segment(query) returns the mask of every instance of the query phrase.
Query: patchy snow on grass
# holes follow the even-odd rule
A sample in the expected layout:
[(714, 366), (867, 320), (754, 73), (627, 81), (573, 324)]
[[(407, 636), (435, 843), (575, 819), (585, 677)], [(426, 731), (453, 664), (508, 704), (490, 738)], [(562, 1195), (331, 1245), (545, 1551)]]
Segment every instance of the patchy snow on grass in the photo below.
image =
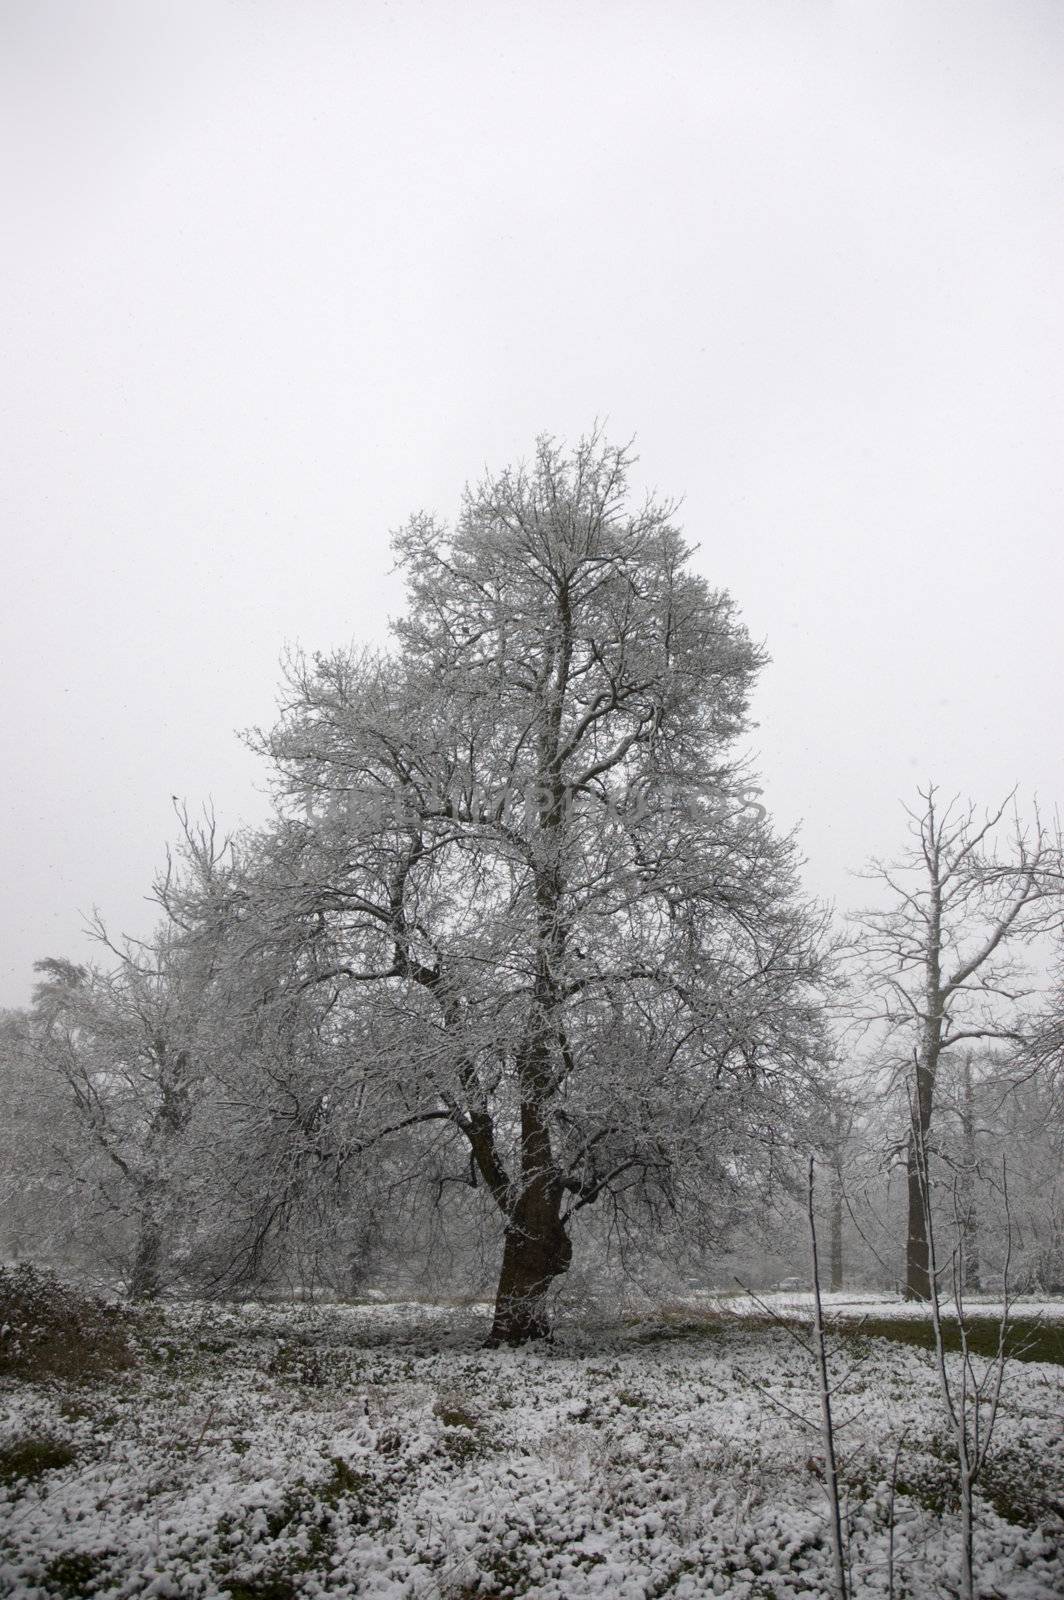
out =
[[(649, 1317), (616, 1330), (564, 1325), (551, 1347), (486, 1350), (484, 1308), (170, 1306), (142, 1325), (140, 1366), (92, 1386), (6, 1384), (0, 1395), (0, 1594), (29, 1599), (144, 1596), (284, 1600), (296, 1595), (447, 1600), (533, 1596), (540, 1600), (819, 1596), (832, 1592), (814, 1365), (787, 1330), (743, 1325), (739, 1317)], [(892, 1469), (897, 1449), (893, 1593), (919, 1597), (950, 1593), (957, 1567), (956, 1479), (928, 1352), (840, 1331), (833, 1359), (837, 1379), (852, 1373), (837, 1403), (853, 1594), (887, 1595)], [(1064, 1368), (1017, 1362), (1009, 1367), (995, 1450), (980, 1499), (975, 1553), (983, 1592), (1024, 1600), (1052, 1600), (1064, 1591)]]
[[(814, 1297), (810, 1291), (767, 1291), (763, 1293), (717, 1294), (710, 1291), (690, 1297), (690, 1304), (723, 1316), (750, 1317), (766, 1310), (783, 1317), (793, 1314), (811, 1315)], [(821, 1291), (822, 1304), (827, 1317), (853, 1322), (863, 1317), (907, 1319), (931, 1317), (930, 1305), (925, 1302), (908, 1301), (877, 1291)], [(965, 1314), (975, 1319), (997, 1321), (1006, 1315), (1011, 1318), (1051, 1323), (1064, 1321), (1064, 1299), (1053, 1300), (1037, 1296), (1010, 1296), (1007, 1308), (1000, 1296), (971, 1294), (963, 1297)], [(943, 1318), (956, 1319), (957, 1310), (953, 1300), (944, 1295), (939, 1306)]]

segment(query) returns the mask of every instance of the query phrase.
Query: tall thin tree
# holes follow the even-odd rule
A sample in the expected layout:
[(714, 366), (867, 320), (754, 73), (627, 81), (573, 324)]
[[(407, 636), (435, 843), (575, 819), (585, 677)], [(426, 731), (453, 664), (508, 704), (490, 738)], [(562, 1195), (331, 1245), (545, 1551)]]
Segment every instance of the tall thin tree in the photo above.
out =
[(997, 1040), (1021, 1046), (1030, 1029), (1029, 1010), (1038, 986), (1020, 957), (1062, 918), (1064, 879), (1060, 838), (1037, 817), (1027, 825), (1017, 814), (1014, 795), (980, 819), (973, 805), (941, 801), (933, 784), (920, 792), (920, 807), (906, 810), (912, 844), (899, 861), (874, 861), (866, 875), (882, 889), (887, 905), (860, 913), (856, 953), (861, 995), (856, 1007), (863, 1023), (874, 1025), (875, 1049), (902, 1085), (914, 1069), (913, 1118), (907, 1145), (906, 1299), (929, 1298), (928, 1201), (934, 1185), (921, 1175), (917, 1141), (922, 1141), (929, 1163), (934, 1156), (933, 1122), (942, 1058), (957, 1046)]

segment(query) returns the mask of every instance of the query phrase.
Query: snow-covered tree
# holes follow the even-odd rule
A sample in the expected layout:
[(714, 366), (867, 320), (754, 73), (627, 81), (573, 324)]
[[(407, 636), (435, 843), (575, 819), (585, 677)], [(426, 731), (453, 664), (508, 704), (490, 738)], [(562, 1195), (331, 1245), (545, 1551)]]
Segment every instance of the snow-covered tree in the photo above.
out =
[(190, 1022), (172, 973), (173, 947), (162, 938), (146, 948), (127, 947), (113, 968), (80, 967), (54, 957), (35, 963), (40, 978), (34, 994), (33, 1051), (44, 1072), (64, 1085), (78, 1139), (66, 1156), (90, 1198), (89, 1211), (109, 1224), (106, 1255), (125, 1272), (133, 1298), (153, 1297), (165, 1279), (167, 1245), (182, 1207), (183, 1180), (176, 1169), (183, 1139), (194, 1112), (199, 1086)]
[(586, 1207), (611, 1208), (617, 1228), (679, 1216), (705, 1238), (747, 1186), (769, 1175), (805, 1107), (822, 1049), (818, 1013), (822, 923), (797, 899), (794, 843), (774, 835), (737, 752), (755, 676), (764, 660), (726, 596), (696, 575), (668, 504), (627, 505), (628, 454), (592, 437), (569, 455), (544, 438), (530, 467), (508, 470), (468, 491), (454, 531), (419, 515), (395, 539), (410, 597), (390, 654), (346, 653), (290, 661), (280, 724), (260, 741), (277, 775), (278, 821), (259, 843), (241, 911), (243, 948), (278, 963), (289, 995), (318, 992), (319, 1039), (344, 1070), (343, 1090), (321, 1104), (321, 1123), (345, 1128), (340, 1144), (357, 1157), (410, 1137), (444, 1183), (464, 1182), (488, 1200), (504, 1236), (493, 1336), (513, 1343), (546, 1331), (545, 1293), (571, 1261), (571, 1228)]
[[(52, 1163), (76, 1185), (80, 1230), (96, 1233), (96, 1253), (125, 1277), (133, 1298), (151, 1298), (165, 1285), (196, 1228), (195, 1118), (207, 1115), (213, 1038), (224, 1001), (217, 984), (224, 921), (210, 916), (228, 844), (215, 841), (213, 823), (197, 832), (183, 819), (187, 871), (197, 890), (197, 921), (181, 920), (168, 904), (166, 916), (149, 940), (113, 939), (98, 916), (91, 927), (101, 958), (83, 966), (58, 957), (38, 961), (33, 1009), (22, 1030), (23, 1058), (51, 1103), (61, 1109), (63, 1138), (57, 1141)], [(164, 896), (177, 894), (173, 870), (161, 885)]]

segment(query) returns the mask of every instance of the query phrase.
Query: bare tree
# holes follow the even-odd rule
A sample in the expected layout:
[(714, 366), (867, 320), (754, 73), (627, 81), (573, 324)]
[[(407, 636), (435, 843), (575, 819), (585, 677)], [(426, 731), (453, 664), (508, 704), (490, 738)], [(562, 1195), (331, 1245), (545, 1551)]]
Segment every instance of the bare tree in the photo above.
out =
[[(901, 1083), (915, 1060), (914, 1125), (929, 1152), (940, 1065), (946, 1052), (977, 1040), (1023, 1044), (1028, 1026), (1023, 1009), (1033, 987), (1018, 955), (1060, 922), (1064, 882), (1060, 841), (1037, 817), (1028, 826), (1019, 819), (1012, 794), (995, 811), (978, 818), (975, 806), (940, 802), (934, 785), (920, 792), (921, 807), (907, 811), (912, 844), (900, 861), (874, 862), (866, 875), (887, 891), (888, 907), (862, 912), (857, 946), (864, 1022), (878, 1024), (877, 1047)], [(905, 1283), (906, 1299), (929, 1298), (928, 1189), (921, 1178), (914, 1134), (909, 1136), (906, 1161), (908, 1214)]]
[(1008, 1062), (1008, 1112), (1010, 1121), (1023, 1139), (1029, 1155), (1023, 1175), (1038, 1201), (1031, 1228), (1033, 1278), (1044, 1288), (1064, 1293), (1064, 958), (1058, 949), (1054, 981), (1049, 996), (1032, 1021), (1023, 1043)]
[[(943, 1409), (952, 1433), (958, 1468), (961, 1527), (960, 1590), (962, 1600), (975, 1600), (974, 1548), (975, 1491), (987, 1461), (997, 1421), (1007, 1362), (1007, 1338), (1010, 1310), (1011, 1217), (1008, 1200), (1007, 1164), (1002, 1161), (1001, 1188), (1005, 1199), (1007, 1242), (996, 1353), (978, 1374), (970, 1346), (965, 1307), (965, 1242), (967, 1231), (956, 1180), (953, 1187), (953, 1223), (955, 1243), (948, 1260), (939, 1261), (931, 1199), (928, 1151), (915, 1096), (911, 1096), (912, 1134), (918, 1180), (923, 1192), (927, 1225), (929, 1297), (936, 1365)], [(943, 1298), (953, 1299), (961, 1355), (953, 1372), (947, 1359), (942, 1317)], [(942, 1278), (947, 1282), (945, 1298), (939, 1285)]]
[(770, 1164), (790, 1119), (801, 1112), (822, 1051), (817, 1001), (822, 926), (797, 899), (793, 844), (774, 837), (734, 748), (762, 657), (727, 598), (695, 575), (668, 505), (626, 506), (627, 454), (592, 437), (569, 456), (541, 439), (532, 468), (509, 470), (469, 491), (455, 531), (417, 516), (395, 541), (410, 593), (392, 655), (343, 654), (290, 662), (281, 725), (259, 740), (278, 777), (278, 823), (259, 843), (244, 926), (245, 949), (287, 951), (289, 986), (322, 989), (334, 1039), (357, 1038), (363, 1071), (352, 1148), (377, 1149), (391, 1130), (417, 1128), (448, 1172), (487, 1199), (503, 1230), (494, 1337), (513, 1343), (547, 1331), (546, 1291), (571, 1262), (571, 1226), (584, 1208), (611, 1206), (616, 1228), (685, 1213), (709, 1236), (720, 1191)]
[[(969, 1227), (965, 1253), (976, 1249), (982, 1287), (1001, 1274), (1005, 1236), (1011, 1232), (1015, 1284), (1026, 1291), (1059, 1292), (1064, 1288), (1064, 1108), (1050, 1064), (1040, 1063), (1031, 1071), (1025, 1054), (978, 1058), (972, 1076), (972, 1129), (976, 1170), (984, 1180), (971, 1198), (971, 1216), (966, 1171), (972, 1164), (962, 1159), (958, 1165), (961, 1197)], [(1000, 1188), (990, 1178), (1004, 1155), (1012, 1162), (1009, 1184), (1009, 1222)], [(968, 1136), (962, 1126), (962, 1151)]]
[[(133, 1299), (154, 1297), (167, 1280), (169, 1248), (190, 1210), (189, 1132), (203, 1100), (218, 949), (217, 929), (202, 921), (194, 926), (169, 912), (149, 940), (113, 939), (98, 913), (88, 929), (104, 955), (85, 967), (57, 957), (38, 961), (33, 1011), (24, 1030), (27, 1052), (42, 1082), (61, 1089), (71, 1134), (65, 1158), (111, 1231), (104, 1253), (125, 1272)], [(212, 888), (226, 844), (217, 840), (212, 820), (198, 832), (182, 817), (189, 862), (202, 871), (204, 888)], [(173, 892), (173, 870), (164, 881)]]
[(28, 1011), (0, 1012), (0, 1102), (5, 1110), (0, 1120), (0, 1253), (18, 1258), (56, 1258), (70, 1242), (71, 1224), (76, 1212), (76, 1176), (64, 1155), (75, 1143), (78, 1131), (69, 1098), (53, 1078), (41, 1074), (34, 1048), (33, 1018)]
[[(132, 1253), (127, 1265), (131, 1296), (140, 1299), (156, 1295), (163, 1281), (165, 1241), (171, 1209), (177, 1202), (173, 1156), (192, 1114), (196, 1090), (192, 1052), (186, 1031), (187, 1018), (176, 1013), (176, 993), (165, 970), (170, 954), (161, 942), (150, 954), (129, 948), (115, 969), (79, 968), (55, 958), (35, 963), (40, 979), (35, 989), (33, 1038), (36, 1054), (46, 1070), (65, 1084), (83, 1142), (96, 1156), (100, 1183), (93, 1183), (99, 1204), (133, 1229)], [(115, 1260), (127, 1254), (124, 1239), (118, 1231), (112, 1233), (109, 1252)]]

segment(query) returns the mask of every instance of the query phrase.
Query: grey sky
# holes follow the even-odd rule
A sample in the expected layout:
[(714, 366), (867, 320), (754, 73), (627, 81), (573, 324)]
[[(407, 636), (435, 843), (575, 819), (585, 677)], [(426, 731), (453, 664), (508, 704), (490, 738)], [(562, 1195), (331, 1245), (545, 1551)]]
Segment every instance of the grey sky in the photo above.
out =
[(1064, 798), (1059, 716), (1064, 474), (1064, 4), (1052, 3), (573, 3), (97, 3), (5, 0), (0, 8), (3, 204), (3, 636), (0, 1004), (26, 1001), (35, 957), (87, 954), (79, 914), (97, 904), (117, 927), (144, 933), (153, 917), (143, 897), (173, 826), (169, 796), (211, 797), (228, 824), (263, 816), (262, 771), (233, 730), (272, 718), (280, 647), (379, 639), (398, 598), (386, 537), (415, 508), (452, 514), (464, 480), (527, 452), (541, 429), (572, 438), (605, 415), (613, 439), (638, 434), (641, 480), (685, 498), (681, 519), (712, 582), (728, 586), (773, 657), (755, 704), (767, 805), (785, 825), (802, 818), (809, 888), (847, 904), (862, 899), (845, 870), (901, 841), (899, 801), (927, 777), (990, 802), (1018, 781), (1049, 805)]

